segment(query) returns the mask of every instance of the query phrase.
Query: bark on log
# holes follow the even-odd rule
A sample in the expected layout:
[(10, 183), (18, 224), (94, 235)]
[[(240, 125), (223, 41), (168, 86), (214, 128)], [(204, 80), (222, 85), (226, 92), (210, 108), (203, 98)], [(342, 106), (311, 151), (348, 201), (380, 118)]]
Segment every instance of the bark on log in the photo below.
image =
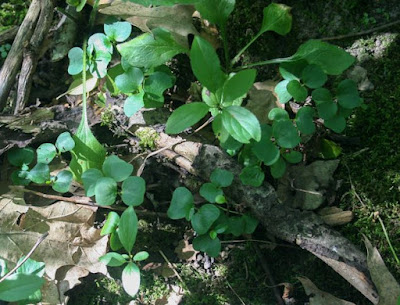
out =
[(54, 0), (42, 0), (40, 4), (40, 15), (34, 32), (30, 40), (29, 46), (24, 51), (21, 71), (18, 82), (17, 97), (14, 107), (14, 114), (16, 114), (24, 108), (29, 97), (32, 84), (32, 78), (36, 69), (37, 63), (41, 56), (44, 40), (50, 28), (53, 17), (54, 7)]
[(41, 6), (40, 4), (40, 0), (33, 0), (23, 21), (14, 40), (13, 44), (0, 72), (0, 111), (2, 111), (6, 105), (7, 99), (12, 86), (15, 80), (15, 78), (21, 66), (23, 51), (24, 48), (29, 41), (31, 37), (36, 23), (38, 18)]
[(1, 45), (9, 41), (14, 40), (14, 39), (17, 34), (19, 27), (17, 26), (13, 26), (13, 27), (0, 33), (0, 45)]
[(239, 178), (241, 168), (238, 163), (216, 146), (200, 144), (188, 141), (169, 147), (178, 140), (161, 133), (161, 137), (157, 144), (159, 148), (171, 147), (161, 152), (166, 157), (179, 162), (179, 166), (186, 166), (188, 171), (208, 181), (212, 171), (216, 168), (221, 168), (231, 171), (235, 176), (234, 182), (226, 191), (227, 195), (235, 201), (246, 204), (269, 232), (278, 238), (298, 245), (302, 248), (310, 252), (325, 262), (365, 296), (374, 304), (378, 303), (379, 298), (374, 286), (369, 277), (369, 272), (367, 268), (366, 256), (348, 240), (336, 231), (326, 226), (321, 218), (312, 212), (293, 209), (281, 204), (278, 199), (274, 189), (267, 181), (260, 187), (243, 186)]

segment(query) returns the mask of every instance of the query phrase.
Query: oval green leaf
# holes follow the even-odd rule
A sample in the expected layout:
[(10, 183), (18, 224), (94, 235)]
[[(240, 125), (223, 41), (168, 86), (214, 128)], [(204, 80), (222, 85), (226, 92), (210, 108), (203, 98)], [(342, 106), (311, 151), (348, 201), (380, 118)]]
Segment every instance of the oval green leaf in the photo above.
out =
[(194, 230), (200, 235), (205, 234), (210, 228), (214, 222), (218, 218), (220, 214), (220, 210), (215, 206), (211, 204), (205, 204), (199, 209), (197, 213), (194, 214), (191, 220), (191, 223)]
[(292, 17), (290, 13), (291, 8), (283, 4), (272, 3), (265, 8), (264, 7), (263, 14), (263, 20), (261, 28), (259, 33), (263, 33), (267, 31), (273, 31), (281, 35), (285, 35), (290, 32), (292, 24)]
[(86, 196), (91, 197), (95, 195), (95, 186), (97, 182), (100, 178), (104, 177), (103, 174), (100, 170), (96, 169), (88, 169), (82, 174), (82, 178), (83, 184), (85, 190)]
[(64, 152), (71, 151), (75, 146), (75, 142), (69, 132), (62, 132), (58, 137), (55, 144), (59, 152), (63, 153)]
[(145, 251), (141, 251), (137, 253), (136, 253), (133, 258), (134, 261), (141, 261), (145, 260), (149, 257), (149, 253)]
[(221, 251), (221, 243), (218, 237), (217, 237), (213, 239), (208, 235), (210, 234), (206, 234), (198, 236), (193, 240), (193, 245), (194, 249), (198, 251), (202, 251), (208, 254), (209, 256), (214, 257), (218, 257)]
[(29, 179), (33, 182), (38, 184), (42, 184), (45, 183), (50, 180), (50, 170), (48, 164), (38, 163), (28, 172), (27, 179)]
[(64, 193), (68, 192), (73, 178), (73, 176), (71, 172), (67, 170), (63, 170), (57, 174), (56, 179), (53, 185), (52, 186), (53, 190), (58, 191), (56, 192)]
[(308, 91), (307, 90), (299, 81), (295, 80), (291, 80), (287, 85), (287, 90), (290, 95), (295, 99), (295, 101), (301, 102), (305, 100), (306, 99), (308, 95)]
[(112, 211), (108, 213), (108, 215), (104, 225), (101, 231), (100, 235), (102, 236), (116, 232), (120, 219), (119, 215), (116, 212)]
[(54, 158), (57, 154), (57, 152), (56, 148), (53, 144), (49, 143), (44, 143), (39, 146), (36, 151), (37, 155), (37, 161), (38, 163), (49, 164)]
[(223, 195), (223, 191), (214, 184), (212, 183), (204, 183), (201, 187), (199, 192), (201, 196), (211, 203), (215, 203), (216, 201), (216, 197), (222, 195)]
[(122, 191), (121, 196), (122, 200), (126, 205), (131, 206), (138, 206), (143, 203), (145, 193), (146, 189), (146, 184), (144, 179), (140, 177), (134, 176), (130, 176), (132, 177), (129, 177), (123, 182), (122, 187)]
[(112, 155), (108, 157), (107, 157), (104, 162), (102, 168), (103, 173), (106, 177), (110, 177), (117, 182), (119, 182), (123, 181), (129, 177), (132, 174), (133, 170), (133, 165), (132, 165), (121, 159), (117, 156), (116, 155)]
[(220, 187), (227, 187), (231, 185), (233, 181), (234, 176), (232, 172), (223, 169), (217, 168), (211, 173), (210, 180), (211, 182)]
[(189, 216), (190, 212), (194, 207), (194, 199), (192, 194), (187, 188), (183, 187), (179, 187), (174, 190), (173, 195), (170, 206), (167, 212), (168, 217), (172, 219), (178, 219), (185, 218), (190, 220)]
[(110, 40), (118, 42), (122, 42), (126, 40), (130, 35), (132, 30), (132, 26), (129, 22), (125, 22), (117, 21), (118, 22), (109, 23), (105, 23), (104, 26), (104, 31), (107, 36)]
[(138, 88), (142, 83), (144, 79), (144, 75), (141, 69), (134, 67), (130, 67), (127, 71), (120, 75), (116, 76), (115, 81), (115, 83), (119, 90), (124, 93), (130, 93), (138, 89)]
[(124, 112), (127, 117), (130, 117), (140, 110), (143, 106), (144, 108), (144, 102), (143, 98), (144, 96), (144, 92), (140, 92), (140, 93), (132, 95), (127, 98), (124, 103)]
[(298, 134), (298, 132), (296, 128), (290, 120), (282, 120), (278, 121), (274, 121), (273, 126), (273, 136), (274, 136), (276, 140), (278, 145), (284, 148), (293, 148), (299, 144), (301, 139), (300, 138)]
[(76, 75), (82, 72), (83, 68), (83, 51), (82, 49), (78, 47), (74, 47), (68, 52), (69, 64), (68, 69), (68, 73), (71, 75)]
[(222, 93), (222, 104), (232, 104), (232, 102), (238, 98), (245, 96), (252, 87), (256, 77), (256, 69), (247, 69), (249, 70), (244, 70), (237, 73), (231, 77), (225, 82)]
[(135, 212), (132, 205), (125, 210), (121, 216), (119, 226), (118, 234), (120, 242), (128, 253), (131, 253), (133, 247), (135, 243), (137, 234), (138, 226), (138, 220)]
[(271, 164), (270, 171), (272, 176), (276, 179), (280, 178), (285, 174), (286, 168), (286, 162), (282, 159), (284, 158), (280, 157), (277, 162), (272, 165)]
[(21, 167), (24, 165), (29, 165), (33, 160), (35, 155), (33, 149), (28, 147), (24, 147), (26, 148), (14, 148), (8, 151), (7, 156), (9, 163), (13, 165), (14, 166)]
[(176, 109), (168, 119), (166, 126), (166, 133), (171, 134), (177, 134), (200, 121), (209, 111), (209, 107), (205, 103), (199, 102), (194, 102), (192, 103), (186, 104)]
[(304, 84), (308, 87), (313, 89), (321, 87), (326, 83), (327, 79), (328, 79), (326, 74), (324, 73), (320, 67), (314, 64), (313, 65), (309, 65), (303, 69), (302, 74), (302, 80)]
[(260, 187), (263, 182), (265, 177), (265, 175), (260, 166), (256, 165), (252, 165), (254, 166), (248, 166), (244, 168), (241, 172), (239, 176), (241, 181), (244, 185), (248, 185), (256, 187)]
[(295, 118), (296, 125), (298, 129), (302, 134), (306, 135), (310, 135), (314, 133), (316, 129), (313, 119), (314, 113), (314, 109), (308, 106), (306, 106), (299, 109), (296, 115), (296, 120)]
[(117, 194), (117, 182), (113, 179), (109, 177), (102, 177), (97, 180), (95, 187), (95, 199), (96, 203), (102, 206), (108, 206), (114, 204)]
[(113, 267), (117, 267), (121, 266), (127, 262), (125, 258), (120, 254), (115, 252), (110, 252), (106, 254), (100, 257), (99, 256), (99, 261), (103, 263), (108, 266)]

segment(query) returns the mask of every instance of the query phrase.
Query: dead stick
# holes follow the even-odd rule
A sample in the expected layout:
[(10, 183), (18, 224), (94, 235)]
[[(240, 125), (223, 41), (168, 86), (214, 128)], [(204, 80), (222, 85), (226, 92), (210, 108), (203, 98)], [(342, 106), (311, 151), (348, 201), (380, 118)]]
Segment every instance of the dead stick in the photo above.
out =
[(35, 244), (22, 261), (17, 264), (16, 266), (0, 279), (0, 283), (3, 281), (13, 273), (26, 262), (26, 261), (33, 253), (40, 244), (49, 234), (47, 231), (46, 233), (42, 234), (36, 242)]

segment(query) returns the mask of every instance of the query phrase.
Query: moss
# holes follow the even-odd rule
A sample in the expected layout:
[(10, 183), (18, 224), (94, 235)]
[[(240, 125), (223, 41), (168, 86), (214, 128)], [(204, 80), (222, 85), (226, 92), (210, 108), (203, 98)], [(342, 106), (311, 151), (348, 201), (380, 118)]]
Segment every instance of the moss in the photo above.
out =
[(20, 0), (8, 0), (7, 3), (2, 3), (0, 6), (0, 32), (7, 29), (12, 26), (21, 24), (26, 13), (27, 9), (29, 5), (28, 1)]
[(140, 140), (139, 144), (144, 147), (149, 147), (147, 148), (153, 149), (156, 147), (155, 142), (159, 139), (159, 135), (153, 128), (147, 127), (140, 127), (135, 133), (135, 134)]

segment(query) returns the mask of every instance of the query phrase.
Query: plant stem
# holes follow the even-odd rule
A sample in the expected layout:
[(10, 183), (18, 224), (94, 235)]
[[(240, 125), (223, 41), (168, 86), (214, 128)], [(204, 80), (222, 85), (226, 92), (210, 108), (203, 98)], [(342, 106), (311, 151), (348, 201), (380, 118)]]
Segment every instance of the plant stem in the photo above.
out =
[(20, 267), (26, 262), (26, 261), (33, 253), (40, 244), (49, 234), (47, 231), (46, 233), (42, 234), (36, 242), (35, 244), (22, 261), (20, 262), (11, 270), (0, 279), (0, 283), (10, 276), (12, 274)]
[(252, 44), (260, 37), (262, 33), (260, 32), (258, 33), (257, 33), (245, 47), (241, 49), (237, 55), (232, 59), (231, 64), (232, 65), (234, 65), (240, 58), (240, 57), (250, 46)]
[(231, 68), (231, 65), (229, 57), (229, 51), (227, 38), (226, 31), (226, 25), (225, 25), (221, 27), (221, 34), (223, 42), (224, 51), (225, 57), (225, 64), (226, 72), (229, 73)]
[(293, 61), (292, 57), (287, 57), (285, 58), (278, 58), (264, 61), (258, 62), (243, 66), (239, 67), (238, 71), (239, 70), (246, 69), (252, 67), (264, 65), (273, 64), (277, 64), (286, 62), (290, 62)]
[(382, 227), (383, 232), (384, 232), (385, 237), (388, 243), (390, 249), (398, 265), (400, 265), (400, 261), (396, 254), (396, 253), (392, 245), (388, 235), (387, 231), (383, 222), (380, 216), (378, 214), (378, 219)]

